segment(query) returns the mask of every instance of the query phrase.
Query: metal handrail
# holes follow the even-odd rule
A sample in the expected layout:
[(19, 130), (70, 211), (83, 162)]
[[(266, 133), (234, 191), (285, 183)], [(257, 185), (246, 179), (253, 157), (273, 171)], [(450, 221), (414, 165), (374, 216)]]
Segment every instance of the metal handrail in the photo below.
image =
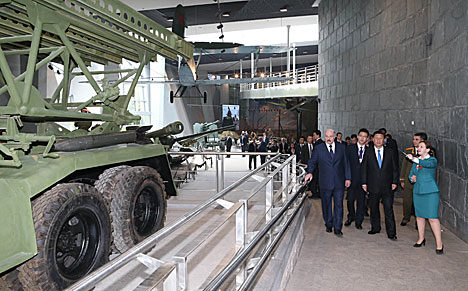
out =
[[(89, 275), (83, 278), (65, 290), (73, 291), (86, 290), (91, 288), (96, 284), (135, 258), (136, 258), (138, 254), (148, 251), (160, 240), (175, 231), (206, 209), (217, 200), (223, 197), (252, 176), (267, 167), (272, 163), (280, 158), (282, 154), (278, 154), (256, 169), (240, 178), (239, 180), (225, 188), (207, 201), (190, 212), (186, 214), (166, 227), (153, 234), (128, 250), (107, 264), (96, 270)], [(187, 152), (186, 154), (207, 154), (207, 152)], [(209, 154), (220, 155), (233, 154), (231, 153), (225, 153), (213, 152)]]
[(319, 65), (310, 66), (293, 70), (280, 72), (272, 74), (271, 73), (271, 77), (283, 77), (285, 78), (293, 76), (293, 80), (291, 80), (280, 82), (267, 83), (265, 84), (261, 83), (257, 83), (241, 84), (240, 88), (241, 92), (243, 91), (259, 89), (269, 88), (295, 84), (309, 83), (311, 82), (318, 81), (319, 69)]
[[(282, 207), (277, 214), (273, 216), (271, 220), (260, 229), (257, 234), (248, 245), (239, 252), (235, 257), (203, 290), (218, 290), (221, 286), (236, 270), (248, 257), (255, 248), (262, 240), (265, 236), (279, 220), (288, 209), (305, 190), (307, 185), (302, 185), (292, 198)], [(242, 286), (248, 287), (252, 284), (253, 278), (245, 281)], [(272, 243), (268, 251), (268, 255), (273, 250), (274, 246)], [(277, 237), (277, 238), (284, 234), (283, 230)], [(297, 209), (292, 216), (293, 218), (297, 212)], [(288, 224), (292, 221), (291, 218), (288, 220)], [(275, 240), (275, 244), (279, 241)], [(303, 201), (299, 204), (302, 205)], [(286, 228), (284, 226), (284, 231)]]

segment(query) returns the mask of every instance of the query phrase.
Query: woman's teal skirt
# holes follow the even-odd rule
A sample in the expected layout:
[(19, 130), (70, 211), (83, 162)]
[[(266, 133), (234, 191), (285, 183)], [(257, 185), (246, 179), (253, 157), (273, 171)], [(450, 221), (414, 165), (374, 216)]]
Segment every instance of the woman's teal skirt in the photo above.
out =
[(419, 194), (413, 193), (413, 200), (415, 211), (416, 216), (419, 217), (431, 219), (438, 219), (439, 197), (439, 192), (433, 192), (435, 193)]

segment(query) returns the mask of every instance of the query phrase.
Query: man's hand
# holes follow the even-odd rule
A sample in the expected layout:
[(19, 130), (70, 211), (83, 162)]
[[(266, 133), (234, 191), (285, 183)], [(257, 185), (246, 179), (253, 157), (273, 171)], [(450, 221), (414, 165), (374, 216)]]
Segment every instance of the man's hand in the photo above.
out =
[(366, 192), (368, 192), (367, 189), (367, 185), (362, 185), (362, 189)]
[(405, 182), (400, 182), (402, 190), (403, 188), (404, 190), (405, 184)]
[(392, 190), (395, 190), (397, 188), (397, 184), (392, 184)]
[(417, 177), (416, 175), (412, 175), (411, 177), (411, 181), (414, 183), (415, 181), (416, 183)]
[(308, 173), (305, 177), (305, 182), (309, 182), (307, 181), (312, 180), (313, 176), (311, 173)]
[(351, 180), (345, 180), (345, 187), (348, 188), (349, 188), (351, 184)]

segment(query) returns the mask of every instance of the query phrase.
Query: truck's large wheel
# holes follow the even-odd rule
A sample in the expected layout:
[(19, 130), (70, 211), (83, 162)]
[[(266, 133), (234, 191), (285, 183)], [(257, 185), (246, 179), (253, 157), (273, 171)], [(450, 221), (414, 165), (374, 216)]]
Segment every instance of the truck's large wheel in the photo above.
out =
[(112, 198), (110, 207), (112, 220), (113, 232), (113, 242), (118, 251), (123, 252), (142, 240), (155, 232), (164, 226), (167, 204), (163, 182), (158, 172), (152, 168), (143, 166), (138, 166), (122, 170), (114, 178), (117, 182), (113, 188), (108, 190), (112, 192)]
[(115, 178), (117, 174), (121, 171), (125, 169), (130, 168), (130, 166), (126, 165), (121, 165), (119, 166), (118, 166), (106, 169), (100, 176), (99, 174), (99, 179), (95, 182), (95, 186), (98, 191), (102, 194), (109, 206), (110, 208), (110, 204), (112, 197), (112, 191), (108, 191), (114, 188), (117, 181)]
[(21, 283), (18, 280), (18, 269), (14, 269), (4, 274), (1, 274), (0, 281), (0, 290), (3, 291), (18, 291), (23, 290)]
[(36, 235), (38, 251), (37, 255), (19, 267), (19, 279), (26, 290), (50, 290), (63, 289), (91, 272), (108, 261), (110, 245), (110, 220), (106, 204), (95, 188), (89, 185), (78, 183), (69, 183), (56, 186), (31, 202)]

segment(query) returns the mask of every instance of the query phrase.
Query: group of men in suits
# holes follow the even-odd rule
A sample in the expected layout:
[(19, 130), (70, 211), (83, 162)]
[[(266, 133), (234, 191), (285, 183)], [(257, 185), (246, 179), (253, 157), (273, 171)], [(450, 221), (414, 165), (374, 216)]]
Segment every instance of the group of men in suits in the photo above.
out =
[(386, 232), (389, 239), (397, 240), (393, 204), (393, 191), (396, 189), (399, 177), (398, 166), (398, 156), (396, 142), (386, 136), (386, 130), (382, 129), (373, 133), (373, 141), (369, 143), (369, 130), (362, 128), (358, 133), (356, 143), (348, 146), (342, 140), (342, 135), (337, 139), (334, 131), (330, 129), (325, 132), (325, 143), (315, 146), (308, 162), (306, 181), (313, 180), (318, 174), (318, 182), (322, 203), (322, 212), (327, 232), (334, 232), (337, 236), (342, 236), (344, 191), (348, 189), (347, 203), (349, 213), (345, 225), (349, 226), (354, 221), (356, 229), (361, 229), (365, 211), (365, 197), (368, 196), (371, 213), (371, 228), (368, 234), (375, 234), (381, 231), (379, 204), (382, 200), (384, 207)]

